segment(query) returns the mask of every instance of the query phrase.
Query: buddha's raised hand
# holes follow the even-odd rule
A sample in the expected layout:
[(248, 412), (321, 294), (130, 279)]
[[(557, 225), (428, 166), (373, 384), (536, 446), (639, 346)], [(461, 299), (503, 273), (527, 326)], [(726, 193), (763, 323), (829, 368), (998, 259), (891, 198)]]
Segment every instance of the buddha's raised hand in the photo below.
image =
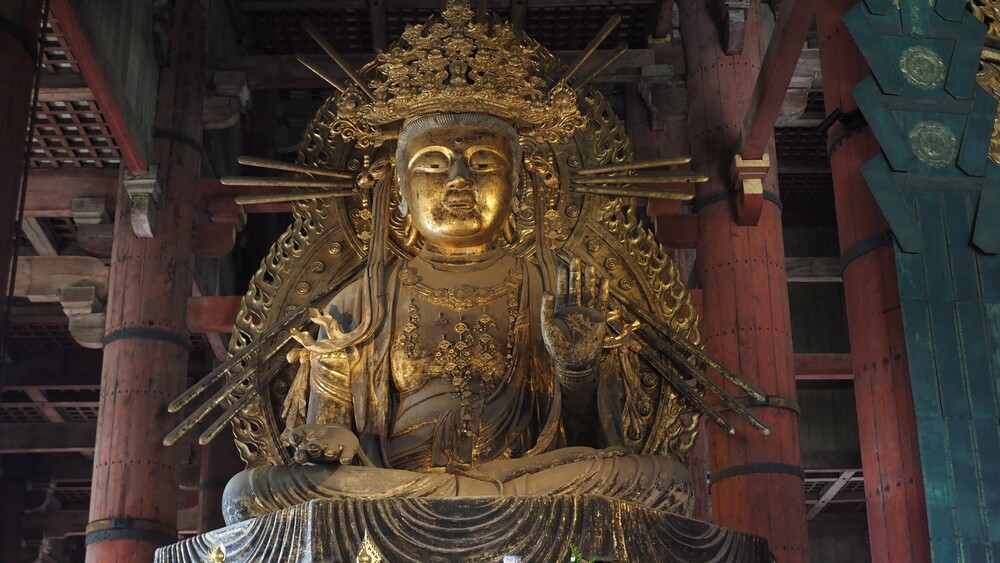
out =
[(598, 277), (592, 265), (583, 270), (580, 260), (575, 257), (570, 261), (568, 275), (564, 268), (559, 269), (558, 296), (547, 292), (543, 297), (541, 316), (541, 325), (543, 340), (560, 373), (564, 375), (582, 375), (591, 371), (597, 365), (603, 345), (607, 326), (607, 313), (609, 289), (608, 280)]

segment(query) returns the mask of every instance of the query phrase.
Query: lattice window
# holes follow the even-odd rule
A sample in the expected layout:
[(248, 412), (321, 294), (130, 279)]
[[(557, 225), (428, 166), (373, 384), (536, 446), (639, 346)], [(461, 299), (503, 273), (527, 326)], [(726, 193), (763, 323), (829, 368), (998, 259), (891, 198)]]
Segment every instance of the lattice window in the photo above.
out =
[(805, 161), (828, 161), (826, 135), (817, 131), (815, 127), (780, 127), (775, 129), (775, 137), (776, 147), (779, 164), (784, 160)]
[(121, 153), (100, 109), (95, 101), (40, 102), (32, 142), (31, 165), (35, 167), (77, 167), (90, 168), (119, 167), (121, 160)]
[(98, 404), (90, 405), (57, 406), (58, 410), (67, 421), (76, 422), (96, 422), (98, 418)]
[(43, 423), (48, 421), (37, 405), (30, 403), (5, 403), (0, 406), (0, 423)]
[(48, 24), (45, 29), (42, 48), (42, 67), (48, 74), (80, 74), (80, 68), (71, 50), (68, 46), (59, 24), (50, 13)]
[(36, 322), (26, 321), (19, 317), (14, 317), (11, 322), (9, 336), (10, 350), (17, 352), (61, 352), (67, 350), (80, 348), (68, 331), (68, 320), (58, 323), (49, 321), (45, 322)]

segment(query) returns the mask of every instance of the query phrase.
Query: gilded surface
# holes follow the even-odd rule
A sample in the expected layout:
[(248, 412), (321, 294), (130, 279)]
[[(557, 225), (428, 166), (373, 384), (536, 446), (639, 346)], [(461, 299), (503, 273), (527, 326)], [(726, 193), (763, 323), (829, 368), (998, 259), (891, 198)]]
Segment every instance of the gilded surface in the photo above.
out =
[[(994, 47), (1000, 44), (1000, 2), (993, 0), (969, 0), (967, 4), (968, 8), (976, 17), (987, 25), (987, 45), (994, 45), (984, 51), (979, 71), (977, 77), (979, 84), (989, 91), (994, 97), (1000, 99), (1000, 53)], [(1000, 108), (995, 120), (992, 138), (989, 150), (990, 159), (996, 164), (1000, 164)]]
[[(1000, 99), (1000, 61), (995, 60), (982, 60), (977, 77), (979, 84), (989, 91), (995, 97)], [(994, 163), (1000, 164), (1000, 109), (998, 109), (998, 113), (994, 123), (993, 133), (989, 150), (989, 156)]]
[(204, 563), (215, 542), (226, 542), (229, 563), (244, 563), (266, 561), (295, 561), (306, 563), (337, 561), (358, 561), (366, 540), (388, 561), (420, 561), (426, 563), (445, 563), (459, 561), (501, 561), (504, 555), (514, 555), (526, 562), (552, 562), (568, 560), (573, 547), (586, 558), (602, 561), (678, 563), (693, 561), (723, 561), (733, 563), (752, 563), (772, 561), (765, 541), (756, 537), (631, 504), (595, 496), (565, 497), (449, 499), (413, 499), (314, 501), (174, 544), (157, 551), (156, 563)]
[[(577, 103), (587, 125), (560, 143), (538, 143), (530, 135), (520, 139), (525, 161), (519, 191), (513, 194), (511, 220), (503, 245), (513, 256), (533, 257), (538, 216), (542, 217), (543, 230), (562, 261), (576, 254), (610, 283), (623, 324), (634, 322), (626, 307), (646, 309), (683, 337), (697, 344), (700, 340), (694, 307), (677, 271), (650, 231), (636, 217), (629, 199), (569, 193), (570, 173), (590, 166), (627, 163), (632, 157), (624, 129), (599, 92), (584, 88)], [(361, 191), (358, 197), (294, 204), (294, 224), (279, 239), (253, 279), (238, 320), (231, 347), (234, 354), (254, 341), (284, 314), (302, 305), (312, 291), (329, 286), (342, 273), (364, 261), (373, 232), (372, 193)], [(692, 445), (701, 415), (629, 348), (608, 350), (608, 360), (620, 366), (621, 421), (625, 448), (642, 453), (668, 453), (683, 459)], [(250, 466), (294, 464), (294, 452), (282, 446), (284, 398), (303, 390), (293, 385), (299, 366), (285, 367), (261, 397), (252, 400), (233, 425), (241, 453)], [(299, 162), (304, 165), (357, 172), (363, 181), (393, 160), (393, 148), (387, 144), (379, 148), (343, 142), (333, 130), (338, 117), (338, 99), (334, 96), (325, 103), (306, 132)], [(406, 259), (416, 253), (412, 221), (400, 212), (398, 190), (393, 196), (388, 252), (394, 257)], [(563, 65), (531, 39), (521, 35), (519, 40), (532, 51), (538, 76), (556, 76)], [(351, 393), (340, 389), (339, 400), (334, 392), (328, 408), (348, 412)], [(453, 306), (482, 293), (458, 287), (445, 293), (456, 297)], [(255, 390), (255, 380), (250, 379), (233, 394), (234, 399)], [(265, 365), (250, 366), (256, 369), (278, 367), (287, 360), (278, 354)], [(540, 212), (534, 204), (536, 190), (545, 201)], [(276, 343), (292, 341), (290, 333), (278, 334)], [(232, 378), (242, 377), (238, 368)]]

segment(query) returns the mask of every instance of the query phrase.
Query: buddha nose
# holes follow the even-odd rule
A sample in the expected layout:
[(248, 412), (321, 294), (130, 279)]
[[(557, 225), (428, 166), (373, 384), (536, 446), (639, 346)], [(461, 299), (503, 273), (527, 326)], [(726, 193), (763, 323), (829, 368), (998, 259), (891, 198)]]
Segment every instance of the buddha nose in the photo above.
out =
[(468, 166), (462, 158), (458, 158), (449, 170), (446, 186), (452, 189), (464, 189), (473, 186), (473, 181)]

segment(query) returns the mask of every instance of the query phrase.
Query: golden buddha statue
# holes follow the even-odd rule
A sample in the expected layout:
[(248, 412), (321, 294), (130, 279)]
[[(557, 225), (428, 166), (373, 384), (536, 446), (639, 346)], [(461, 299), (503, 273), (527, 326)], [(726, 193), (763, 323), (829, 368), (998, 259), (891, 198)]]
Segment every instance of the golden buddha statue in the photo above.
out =
[[(225, 400), (232, 406), (200, 439), (210, 441), (230, 420), (247, 469), (230, 480), (224, 499), (227, 523), (235, 524), (296, 507), (315, 499), (420, 499), (601, 498), (620, 506), (689, 517), (693, 503), (691, 477), (684, 463), (704, 416), (732, 432), (730, 424), (703, 396), (708, 393), (763, 432), (767, 428), (703, 372), (710, 366), (754, 398), (762, 395), (701, 351), (694, 307), (669, 258), (635, 214), (634, 194), (690, 199), (692, 190), (636, 191), (634, 171), (685, 163), (685, 158), (635, 164), (620, 123), (602, 96), (575, 76), (583, 61), (566, 68), (537, 43), (498, 20), (475, 15), (465, 2), (455, 1), (425, 25), (408, 27), (399, 41), (358, 72), (344, 68), (353, 82), (328, 100), (306, 132), (298, 164), (273, 166), (311, 176), (284, 184), (312, 188), (268, 199), (294, 201), (294, 225), (277, 241), (251, 284), (233, 334), (232, 358), (170, 406), (175, 412), (226, 376), (225, 386), (164, 440), (171, 444)], [(676, 173), (658, 178), (673, 185), (705, 179)]]
[[(598, 399), (600, 378), (613, 376), (599, 368), (607, 325), (608, 282), (574, 259), (561, 276), (559, 296), (545, 292), (539, 267), (504, 250), (503, 232), (510, 219), (522, 157), (517, 133), (509, 123), (488, 114), (425, 115), (406, 121), (400, 133), (395, 157), (401, 209), (423, 244), (417, 256), (388, 265), (379, 293), (384, 296), (385, 319), (368, 339), (344, 347), (340, 343), (366, 313), (362, 278), (348, 285), (312, 321), (321, 327), (315, 339), (307, 331), (294, 334), (303, 347), (290, 355), (301, 366), (284, 403), (285, 439), (294, 450), (295, 465), (251, 468), (233, 478), (226, 491), (226, 514), (233, 522), (264, 514), (313, 498), (600, 494), (688, 516), (692, 506), (690, 475), (679, 459), (668, 455), (627, 455), (602, 426)], [(365, 463), (352, 466), (357, 455)]]

